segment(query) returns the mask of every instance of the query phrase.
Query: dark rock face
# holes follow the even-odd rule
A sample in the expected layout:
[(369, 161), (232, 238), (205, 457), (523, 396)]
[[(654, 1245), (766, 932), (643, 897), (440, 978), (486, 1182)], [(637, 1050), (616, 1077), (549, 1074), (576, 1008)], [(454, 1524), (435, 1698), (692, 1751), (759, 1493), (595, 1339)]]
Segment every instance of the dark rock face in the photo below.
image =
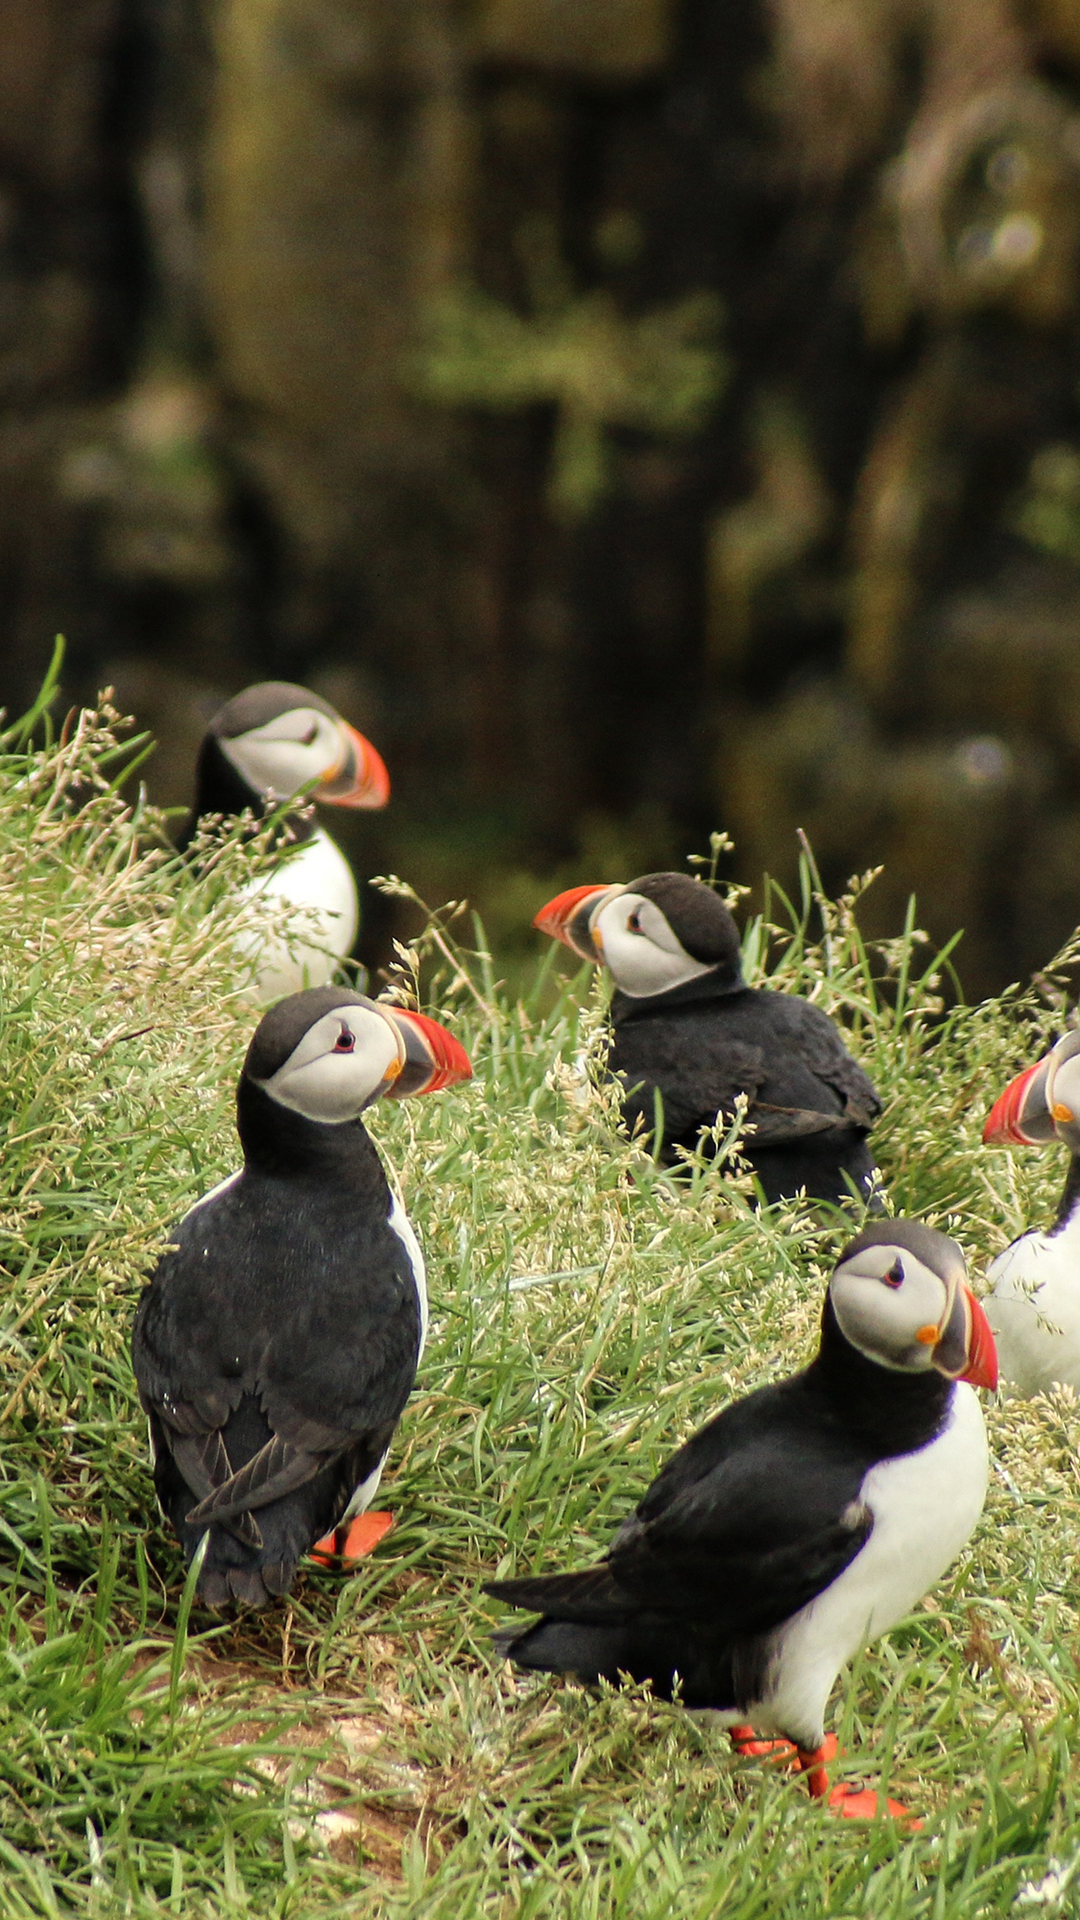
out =
[(889, 930), (912, 887), (935, 935), (968, 926), (960, 968), (974, 990), (1041, 963), (1080, 912), (1072, 851), (1080, 842), (1080, 424), (1073, 343), (1080, 250), (1080, 5), (1062, 0), (1018, 12), (1011, 0), (940, 0), (926, 8), (917, 93), (899, 4), (838, 17), (825, 1), (656, 0), (271, 0), (0, 0), (0, 698), (27, 702), (58, 627), (69, 634), (67, 692), (84, 698), (107, 679), (163, 740), (151, 787), (179, 805), (203, 717), (242, 684), (265, 676), (308, 680), (375, 737), (395, 776), (395, 811), (362, 834), (365, 861), (406, 867), (427, 885), (518, 899), (518, 875), (608, 847), (612, 873), (668, 864), (716, 824), (733, 830), (742, 874), (792, 873), (797, 826), (810, 832), (829, 883), (885, 859), (878, 917)]
[(38, 680), (49, 633), (75, 612), (82, 583), (79, 519), (57, 489), (56, 476), (79, 410), (124, 378), (138, 273), (128, 256), (134, 240), (133, 189), (124, 167), (125, 132), (111, 86), (129, 56), (130, 38), (121, 0), (5, 0), (0, 5), (0, 378), (0, 580), (2, 584), (5, 697), (19, 698)]

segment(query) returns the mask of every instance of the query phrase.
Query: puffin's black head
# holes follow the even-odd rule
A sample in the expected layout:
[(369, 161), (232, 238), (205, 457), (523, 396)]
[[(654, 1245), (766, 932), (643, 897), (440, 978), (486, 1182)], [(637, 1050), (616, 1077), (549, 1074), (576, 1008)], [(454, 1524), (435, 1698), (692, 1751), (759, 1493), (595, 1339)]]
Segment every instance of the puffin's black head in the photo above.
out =
[(223, 706), (210, 722), (200, 755), (196, 813), (242, 811), (245, 806), (276, 805), (309, 788), (318, 801), (353, 808), (381, 808), (389, 798), (389, 778), (381, 758), (368, 740), (340, 717), (328, 703), (301, 686), (284, 682), (265, 682), (246, 689)]
[(294, 994), (278, 1002), (263, 1016), (249, 1046), (241, 1082), (260, 1088), (276, 1105), (323, 1124), (336, 1125), (356, 1119), (366, 1106), (384, 1094), (401, 1097), (428, 1092), (472, 1076), (468, 1055), (453, 1035), (428, 1017), (372, 1000), (348, 989), (328, 986)]
[(961, 1250), (955, 1241), (917, 1221), (885, 1220), (866, 1226), (842, 1252), (830, 1281), (825, 1312), (826, 1324), (830, 1309), (843, 1338), (859, 1353), (889, 1371), (916, 1375), (934, 1369), (943, 1376), (994, 1389), (998, 1383), (994, 1339), (982, 1309), (967, 1285), (967, 1270)]
[(733, 917), (718, 895), (702, 882), (675, 871), (645, 875), (624, 886), (588, 886), (571, 889), (552, 900), (537, 915), (533, 924), (585, 958), (607, 965), (619, 990), (631, 998), (645, 998), (666, 992), (710, 973), (721, 991), (738, 991), (743, 985), (739, 934)]

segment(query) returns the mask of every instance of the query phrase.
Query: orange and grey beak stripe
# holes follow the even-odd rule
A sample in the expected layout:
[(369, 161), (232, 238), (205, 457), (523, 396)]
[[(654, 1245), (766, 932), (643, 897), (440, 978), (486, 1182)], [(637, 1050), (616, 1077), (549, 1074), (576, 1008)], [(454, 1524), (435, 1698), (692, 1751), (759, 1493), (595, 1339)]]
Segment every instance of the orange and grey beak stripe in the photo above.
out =
[(399, 1069), (387, 1091), (393, 1097), (397, 1098), (432, 1092), (472, 1077), (472, 1065), (467, 1052), (455, 1036), (437, 1022), (425, 1015), (376, 1002), (379, 1012), (391, 1023), (397, 1035), (401, 1052)]
[(624, 890), (620, 885), (599, 885), (591, 883), (566, 890), (547, 903), (534, 917), (533, 926), (560, 942), (581, 958), (596, 964), (602, 957), (590, 934), (590, 922), (601, 903)]
[(390, 798), (390, 780), (384, 762), (369, 740), (346, 722), (339, 721), (339, 729), (342, 740), (342, 755), (338, 764), (323, 777), (315, 793), (320, 802), (358, 809), (382, 809)]
[(1015, 1077), (993, 1105), (983, 1130), (983, 1143), (993, 1145), (1015, 1144), (1042, 1145), (1056, 1138), (1054, 1120), (1047, 1101), (1047, 1084), (1054, 1053), (1050, 1053)]
[(917, 1339), (934, 1340), (932, 1359), (934, 1367), (947, 1377), (994, 1391), (998, 1383), (998, 1364), (994, 1337), (982, 1306), (966, 1283), (959, 1282), (940, 1328), (920, 1329)]

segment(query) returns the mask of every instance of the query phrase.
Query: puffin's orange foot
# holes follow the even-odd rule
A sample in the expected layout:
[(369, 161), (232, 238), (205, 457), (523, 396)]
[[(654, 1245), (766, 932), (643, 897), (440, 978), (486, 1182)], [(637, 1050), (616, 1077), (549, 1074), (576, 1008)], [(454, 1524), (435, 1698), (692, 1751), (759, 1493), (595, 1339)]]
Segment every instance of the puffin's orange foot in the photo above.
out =
[(912, 1830), (919, 1830), (924, 1823), (891, 1797), (883, 1799), (874, 1789), (860, 1789), (848, 1784), (841, 1784), (829, 1791), (827, 1802), (830, 1811), (844, 1818), (857, 1819), (875, 1819), (883, 1810), (889, 1817), (906, 1822)]
[(798, 1750), (793, 1742), (786, 1739), (760, 1739), (751, 1725), (739, 1725), (728, 1730), (734, 1750), (740, 1757), (769, 1760), (777, 1764), (796, 1764), (798, 1757)]
[(841, 1817), (855, 1819), (874, 1819), (883, 1811), (892, 1818), (905, 1821), (912, 1830), (920, 1829), (923, 1823), (899, 1803), (889, 1798), (882, 1799), (874, 1790), (843, 1783), (830, 1790), (826, 1765), (836, 1757), (838, 1746), (835, 1735), (827, 1735), (821, 1746), (813, 1751), (800, 1750), (798, 1754), (799, 1765), (806, 1777), (808, 1789), (813, 1798), (825, 1800), (829, 1810)]
[(829, 1791), (827, 1765), (837, 1756), (838, 1744), (835, 1734), (828, 1734), (819, 1748), (811, 1751), (798, 1749), (798, 1763), (806, 1778), (809, 1792), (813, 1798), (825, 1798)]
[(310, 1551), (310, 1557), (319, 1565), (338, 1571), (347, 1571), (373, 1549), (394, 1523), (390, 1512), (367, 1512), (342, 1525), (316, 1542)]

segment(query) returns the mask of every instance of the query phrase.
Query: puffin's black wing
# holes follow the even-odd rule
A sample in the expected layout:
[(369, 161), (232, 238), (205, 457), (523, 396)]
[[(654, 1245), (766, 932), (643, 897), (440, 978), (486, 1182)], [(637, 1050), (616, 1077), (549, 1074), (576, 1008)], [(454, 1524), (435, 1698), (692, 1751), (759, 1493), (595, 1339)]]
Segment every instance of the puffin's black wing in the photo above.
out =
[(754, 1101), (749, 1104), (747, 1116), (750, 1126), (745, 1145), (751, 1153), (755, 1146), (776, 1146), (791, 1144), (825, 1133), (833, 1133), (844, 1123), (838, 1114), (807, 1108)]
[(752, 1104), (767, 1074), (762, 1046), (723, 1035), (722, 1044), (707, 1045), (709, 1036), (685, 1009), (672, 1016), (661, 1013), (617, 1026), (609, 1060), (610, 1070), (621, 1079), (626, 1090), (623, 1107), (624, 1120), (631, 1134), (639, 1120), (647, 1132), (654, 1126), (654, 1089), (662, 1092), (665, 1139), (690, 1138), (716, 1115), (732, 1116), (737, 1096), (745, 1093)]
[(606, 1562), (581, 1574), (493, 1583), (487, 1590), (515, 1605), (533, 1607), (550, 1618), (592, 1624), (681, 1619), (701, 1623), (720, 1641), (763, 1632), (788, 1618), (829, 1585), (864, 1546), (874, 1521), (858, 1496), (869, 1461), (840, 1443), (826, 1425), (793, 1417), (808, 1410), (797, 1380), (764, 1390), (728, 1409), (673, 1457), (617, 1536)]
[(874, 1525), (869, 1509), (853, 1501), (838, 1519), (764, 1550), (739, 1531), (725, 1540), (719, 1527), (707, 1535), (696, 1528), (680, 1537), (678, 1524), (645, 1531), (615, 1547), (609, 1561), (584, 1572), (487, 1583), (484, 1591), (515, 1606), (533, 1609), (549, 1618), (584, 1625), (622, 1625), (680, 1619), (705, 1626), (721, 1642), (761, 1633), (790, 1618), (838, 1577), (864, 1545)]
[(303, 1486), (336, 1456), (345, 1451), (351, 1436), (326, 1430), (326, 1444), (322, 1451), (314, 1452), (292, 1444), (277, 1432), (242, 1469), (219, 1484), (186, 1515), (188, 1523), (199, 1526), (232, 1522), (236, 1516), (270, 1504)]
[[(197, 1526), (224, 1525), (252, 1544), (258, 1544), (258, 1528), (243, 1525), (245, 1517), (304, 1486), (357, 1440), (357, 1427), (316, 1420), (291, 1403), (280, 1390), (259, 1391), (258, 1381), (241, 1375), (235, 1380), (220, 1378), (201, 1391), (185, 1394), (174, 1384), (193, 1364), (190, 1352), (169, 1356), (152, 1347), (146, 1323), (150, 1314), (140, 1311), (133, 1339), (133, 1358), (142, 1402), (195, 1499), (186, 1520)], [(271, 1437), (237, 1472), (232, 1469), (222, 1432), (244, 1396), (252, 1390), (258, 1396), (271, 1429)], [(361, 1423), (365, 1429), (384, 1425), (383, 1394), (377, 1391)], [(352, 1389), (362, 1395), (363, 1380), (353, 1380)], [(163, 1330), (159, 1323), (151, 1329), (158, 1337)]]
[[(150, 1289), (146, 1289), (136, 1317), (132, 1345), (133, 1363), (142, 1406), (150, 1419), (155, 1454), (162, 1445), (168, 1449), (182, 1477), (197, 1500), (206, 1501), (231, 1479), (232, 1468), (221, 1431), (243, 1396), (243, 1381), (221, 1381), (216, 1387), (188, 1396), (174, 1385), (178, 1375), (153, 1334), (161, 1330), (146, 1326), (153, 1317)], [(229, 1528), (246, 1546), (261, 1546), (259, 1527), (246, 1515), (230, 1518)]]
[[(176, 1244), (165, 1256), (140, 1303), (133, 1330), (132, 1355), (141, 1401), (150, 1418), (156, 1447), (166, 1446), (193, 1499), (183, 1518), (198, 1527), (220, 1524), (252, 1546), (258, 1544), (259, 1528), (251, 1514), (296, 1492), (365, 1438), (395, 1424), (414, 1376), (419, 1325), (415, 1286), (408, 1253), (396, 1233), (384, 1234), (374, 1249), (353, 1246), (334, 1266), (334, 1248), (321, 1250), (319, 1290), (294, 1292), (274, 1309), (262, 1298), (267, 1254), (253, 1259), (254, 1277), (247, 1279), (242, 1262), (224, 1273), (205, 1249), (245, 1246), (249, 1236), (228, 1231), (240, 1202), (235, 1192), (196, 1209), (176, 1228)], [(237, 1413), (248, 1437), (238, 1459), (229, 1456)], [(260, 1224), (280, 1245), (288, 1234), (290, 1221), (266, 1222)], [(241, 1411), (244, 1405), (256, 1411), (262, 1431), (251, 1452), (252, 1423)], [(366, 1274), (363, 1299), (355, 1299), (354, 1258)], [(327, 1324), (337, 1327), (337, 1338), (327, 1338)]]
[(764, 990), (748, 990), (728, 998), (666, 1006), (660, 1000), (616, 1019), (609, 1065), (625, 1086), (624, 1117), (631, 1132), (639, 1119), (648, 1131), (653, 1125), (655, 1087), (662, 1091), (665, 1140), (692, 1145), (698, 1131), (718, 1114), (726, 1121), (734, 1115), (738, 1095), (747, 1096), (748, 1147), (779, 1147), (848, 1128), (868, 1131), (882, 1104), (871, 1081), (848, 1053), (839, 1030), (820, 1008), (795, 996)]
[(869, 1129), (881, 1110), (882, 1102), (871, 1080), (846, 1049), (841, 1035), (831, 1019), (812, 1002), (799, 1002), (801, 1012), (798, 1047), (806, 1066), (844, 1102), (844, 1119), (850, 1124)]

